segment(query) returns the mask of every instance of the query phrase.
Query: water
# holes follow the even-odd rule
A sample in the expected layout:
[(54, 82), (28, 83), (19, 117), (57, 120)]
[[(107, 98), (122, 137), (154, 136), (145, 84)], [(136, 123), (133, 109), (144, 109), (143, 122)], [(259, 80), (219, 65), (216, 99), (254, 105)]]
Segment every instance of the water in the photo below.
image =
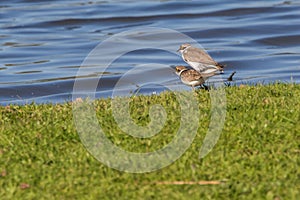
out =
[[(185, 41), (173, 35), (147, 33), (148, 28), (153, 27), (175, 30), (192, 38), (205, 48), (216, 61), (226, 65), (224, 76), (230, 75), (231, 71), (236, 71), (235, 83), (267, 83), (276, 81), (300, 83), (300, 0), (289, 1), (273, 0), (269, 1), (209, 0), (200, 1), (174, 0), (119, 1), (115, 0), (100, 1), (68, 0), (44, 1), (18, 0), (0, 1), (0, 104), (37, 102), (38, 103), (58, 103), (71, 100), (75, 78), (84, 84), (92, 80), (96, 81), (101, 77), (96, 92), (96, 97), (106, 97), (112, 95), (113, 90), (137, 92), (144, 94), (158, 93), (172, 86), (182, 85), (172, 69), (176, 65), (185, 64), (176, 52), (179, 45)], [(115, 38), (111, 40), (111, 45), (101, 54), (109, 57), (114, 55), (104, 52), (113, 52), (117, 54), (128, 51), (125, 55), (119, 56), (107, 69), (103, 63), (95, 61), (92, 65), (83, 65), (84, 71), (81, 76), (76, 78), (78, 71), (91, 51), (102, 42), (126, 31), (133, 31), (137, 29), (136, 34), (123, 34), (122, 38)], [(140, 45), (152, 45), (169, 49), (174, 52), (169, 52), (153, 48), (132, 50)], [(115, 84), (121, 86), (116, 89)], [(186, 90), (190, 88), (183, 86)]]

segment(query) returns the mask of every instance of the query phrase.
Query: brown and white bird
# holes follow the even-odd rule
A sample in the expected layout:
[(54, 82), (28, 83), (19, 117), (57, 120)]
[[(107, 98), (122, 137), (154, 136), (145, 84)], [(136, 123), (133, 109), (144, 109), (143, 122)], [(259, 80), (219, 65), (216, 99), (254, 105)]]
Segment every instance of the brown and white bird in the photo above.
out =
[(187, 69), (186, 67), (182, 66), (176, 66), (176, 73), (180, 78), (183, 84), (184, 83), (186, 85), (191, 86), (194, 91), (194, 87), (198, 86), (202, 86), (209, 77), (210, 76), (204, 76), (200, 73), (197, 71), (193, 69)]
[(191, 44), (185, 43), (186, 44), (182, 44), (178, 50), (181, 54), (184, 61), (190, 65), (194, 69), (202, 74), (209, 74), (216, 73), (218, 72), (223, 73), (223, 65), (220, 64), (213, 60), (213, 58), (204, 51), (206, 50), (201, 49), (191, 46)]

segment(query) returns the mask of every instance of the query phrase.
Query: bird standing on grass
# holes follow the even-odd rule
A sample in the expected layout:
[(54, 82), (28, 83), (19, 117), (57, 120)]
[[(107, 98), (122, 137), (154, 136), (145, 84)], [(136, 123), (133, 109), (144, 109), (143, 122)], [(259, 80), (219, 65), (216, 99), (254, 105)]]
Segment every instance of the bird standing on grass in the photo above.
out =
[(207, 77), (200, 74), (200, 73), (193, 69), (187, 69), (186, 67), (182, 66), (176, 66), (176, 73), (180, 78), (182, 82), (186, 85), (191, 86), (194, 91), (195, 89), (194, 87), (198, 86), (202, 86), (206, 80), (207, 80), (208, 76)]

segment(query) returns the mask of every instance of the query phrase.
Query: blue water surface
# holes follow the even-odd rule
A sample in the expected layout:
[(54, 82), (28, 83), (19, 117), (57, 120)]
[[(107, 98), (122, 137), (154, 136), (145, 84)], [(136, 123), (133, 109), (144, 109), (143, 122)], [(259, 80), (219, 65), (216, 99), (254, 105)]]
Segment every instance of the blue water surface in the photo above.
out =
[[(182, 85), (173, 70), (175, 65), (186, 65), (176, 51), (180, 44), (186, 41), (173, 35), (149, 32), (151, 27), (174, 30), (193, 39), (201, 46), (206, 49), (215, 60), (226, 65), (224, 77), (228, 76), (233, 70), (237, 72), (234, 78), (234, 84), (245, 84), (277, 82), (300, 82), (300, 2), (296, 0), (289, 1), (275, 0), (264, 1), (252, 0), (241, 1), (237, 0), (222, 1), (218, 0), (190, 1), (186, 0), (165, 0), (125, 1), (109, 0), (105, 1), (65, 0), (46, 1), (18, 0), (5, 0), (0, 2), (0, 104), (37, 102), (38, 103), (59, 103), (71, 100), (75, 80), (84, 83), (90, 80), (100, 80), (96, 91), (96, 97), (108, 97), (112, 95), (114, 90), (129, 90), (133, 93), (138, 92), (142, 94), (154, 94), (166, 90), (175, 85)], [(113, 62), (108, 66), (96, 58), (92, 65), (82, 65), (94, 48), (106, 40), (111, 40), (111, 45), (107, 45), (98, 55), (106, 58), (116, 56)], [(137, 48), (150, 44), (161, 48)], [(79, 68), (84, 68), (84, 72), (77, 78)], [(124, 80), (119, 88), (115, 87), (120, 80)], [(132, 31), (129, 35), (123, 32)], [(112, 38), (121, 34), (122, 37)], [(171, 51), (164, 51), (165, 47)], [(118, 55), (124, 51), (128, 53)]]

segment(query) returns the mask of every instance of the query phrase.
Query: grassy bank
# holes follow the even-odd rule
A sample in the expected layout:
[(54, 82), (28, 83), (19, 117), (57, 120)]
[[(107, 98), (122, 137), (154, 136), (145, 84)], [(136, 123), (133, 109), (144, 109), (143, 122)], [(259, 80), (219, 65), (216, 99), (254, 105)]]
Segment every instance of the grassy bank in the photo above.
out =
[[(300, 199), (300, 99), (300, 85), (288, 84), (276, 84), (264, 86), (256, 86), (230, 87), (226, 88), (227, 100), (226, 119), (222, 133), (215, 148), (203, 159), (199, 160), (199, 151), (210, 122), (210, 100), (208, 91), (197, 91), (200, 112), (199, 123), (197, 134), (191, 146), (179, 159), (169, 166), (155, 172), (139, 174), (132, 174), (118, 171), (105, 166), (88, 153), (82, 144), (74, 126), (71, 102), (60, 105), (39, 105), (33, 104), (22, 106), (13, 105), (0, 108), (0, 199), (158, 199), (280, 199)], [(149, 122), (148, 111), (150, 106), (158, 103), (164, 106), (168, 115), (166, 124), (160, 133), (151, 138), (145, 139), (136, 139), (121, 132), (113, 118), (109, 99), (96, 101), (95, 106), (98, 120), (107, 136), (113, 143), (129, 151), (140, 152), (147, 152), (159, 149), (171, 141), (180, 124), (180, 107), (172, 93), (165, 93), (155, 96), (139, 96), (130, 99), (130, 108), (133, 121), (140, 125), (145, 125)]]

